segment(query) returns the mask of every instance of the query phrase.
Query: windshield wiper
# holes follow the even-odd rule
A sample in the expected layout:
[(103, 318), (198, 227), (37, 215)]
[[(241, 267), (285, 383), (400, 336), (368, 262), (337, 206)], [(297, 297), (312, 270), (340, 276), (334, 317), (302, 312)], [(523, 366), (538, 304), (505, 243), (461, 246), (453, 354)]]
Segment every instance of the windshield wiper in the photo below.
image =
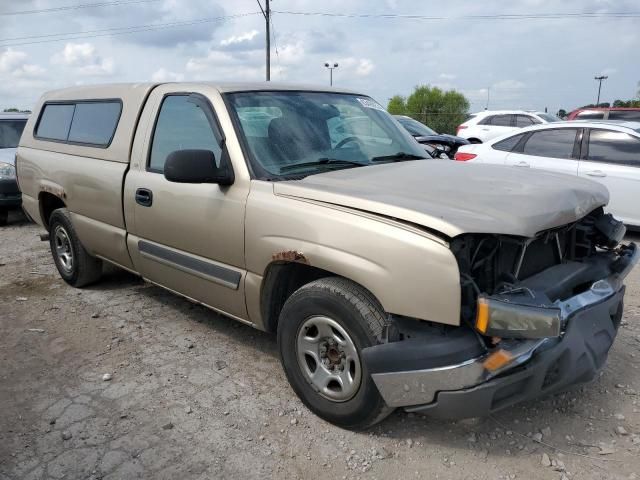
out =
[(350, 166), (362, 166), (367, 165), (361, 162), (323, 157), (315, 161), (293, 164), (280, 167), (280, 173), (282, 173), (294, 170), (301, 168), (323, 165)]
[(390, 155), (373, 157), (370, 162), (387, 161), (398, 161), (413, 160), (426, 159), (426, 157), (409, 153), (403, 152), (398, 152), (395, 154)]

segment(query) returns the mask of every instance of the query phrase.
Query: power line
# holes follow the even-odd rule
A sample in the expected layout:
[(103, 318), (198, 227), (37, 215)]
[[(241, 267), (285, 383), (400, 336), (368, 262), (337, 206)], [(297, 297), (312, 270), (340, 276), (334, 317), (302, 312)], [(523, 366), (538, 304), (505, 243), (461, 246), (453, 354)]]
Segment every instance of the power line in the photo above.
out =
[[(23, 40), (29, 40), (33, 39), (33, 41), (0, 44), (0, 48), (35, 44), (61, 42), (71, 40), (120, 35), (162, 30), (169, 28), (188, 26), (243, 17), (260, 14), (260, 12), (250, 12), (245, 13), (202, 19), (158, 24), (153, 24), (123, 27), (117, 27), (97, 30), (41, 35), (22, 37), (18, 37), (11, 39), (0, 39), (0, 43), (18, 39)], [(61, 37), (59, 38), (49, 38), (51, 37)]]
[(590, 18), (640, 18), (640, 12), (615, 12), (611, 13), (603, 12), (561, 13), (523, 14), (505, 14), (483, 15), (441, 16), (433, 16), (409, 14), (405, 15), (399, 14), (371, 14), (349, 13), (321, 12), (281, 11), (274, 10), (273, 13), (289, 15), (310, 16), (338, 17), (349, 18), (369, 18), (392, 19), (434, 20), (515, 20), (538, 19), (557, 19)]
[(20, 15), (29, 14), (34, 14), (52, 12), (89, 8), (111, 6), (127, 5), (131, 4), (155, 2), (160, 0), (121, 0), (119, 1), (103, 2), (56, 7), (41, 9), (28, 10), (18, 11), (0, 12), (0, 16)]
[(271, 32), (273, 40), (274, 48), (276, 55), (276, 61), (278, 65), (278, 69), (279, 68), (281, 67), (279, 55), (279, 51), (277, 42), (275, 29), (273, 21), (273, 17), (271, 15)]

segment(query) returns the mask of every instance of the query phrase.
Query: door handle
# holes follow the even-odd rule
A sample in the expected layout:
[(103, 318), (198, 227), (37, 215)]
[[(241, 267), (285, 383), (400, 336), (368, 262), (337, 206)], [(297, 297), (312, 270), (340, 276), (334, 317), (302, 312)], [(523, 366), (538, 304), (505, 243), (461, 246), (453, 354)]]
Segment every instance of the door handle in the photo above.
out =
[(138, 188), (135, 193), (135, 197), (136, 203), (142, 206), (149, 207), (153, 204), (153, 195), (151, 190), (144, 188)]
[(530, 164), (524, 161), (517, 162), (519, 163), (514, 164), (514, 166), (521, 167), (525, 167), (529, 168), (530, 166)]
[(589, 171), (585, 172), (586, 174), (586, 175), (594, 177), (605, 177), (607, 176), (606, 173), (600, 170), (592, 170), (594, 171)]

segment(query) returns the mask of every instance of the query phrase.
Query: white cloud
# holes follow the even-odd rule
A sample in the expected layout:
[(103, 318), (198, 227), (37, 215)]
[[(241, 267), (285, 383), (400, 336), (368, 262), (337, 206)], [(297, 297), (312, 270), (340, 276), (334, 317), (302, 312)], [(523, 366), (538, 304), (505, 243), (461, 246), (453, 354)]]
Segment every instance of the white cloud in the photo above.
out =
[(16, 51), (9, 47), (5, 51), (0, 54), (0, 72), (7, 73), (11, 72), (18, 67), (25, 63), (27, 56), (26, 52)]
[(32, 78), (41, 77), (46, 71), (46, 69), (38, 65), (32, 64), (24, 64), (13, 72), (14, 75), (20, 77), (25, 77)]
[(23, 78), (34, 78), (39, 77), (44, 74), (46, 70), (42, 67), (38, 65), (27, 63), (28, 55), (24, 52), (8, 48), (0, 54), (0, 72)]
[(458, 77), (457, 76), (456, 74), (445, 73), (441, 73), (438, 77), (444, 80), (454, 80)]
[(368, 76), (372, 72), (375, 67), (374, 63), (369, 59), (360, 59), (356, 68), (356, 75), (363, 76)]
[(88, 42), (86, 43), (67, 43), (63, 50), (53, 55), (51, 61), (56, 64), (75, 68), (78, 74), (89, 76), (101, 76), (114, 74), (114, 62), (112, 58), (104, 58), (98, 54), (94, 45)]
[(186, 64), (186, 70), (189, 72), (201, 72), (213, 66), (222, 66), (226, 64), (230, 64), (234, 60), (232, 56), (226, 53), (215, 50), (211, 50), (205, 57), (195, 57), (189, 58)]
[(184, 74), (170, 71), (162, 67), (153, 73), (151, 79), (155, 82), (179, 82), (184, 80)]
[(222, 40), (220, 43), (221, 46), (226, 47), (228, 46), (251, 42), (260, 32), (257, 30), (253, 30), (237, 36), (235, 35)]
[(497, 90), (517, 90), (522, 89), (527, 86), (522, 82), (517, 80), (507, 79), (494, 83), (491, 87)]
[(607, 76), (616, 74), (618, 71), (618, 69), (613, 67), (608, 67), (601, 70), (601, 75), (603, 75)]
[(282, 45), (278, 48), (278, 52), (276, 56), (276, 60), (284, 64), (295, 64), (300, 62), (304, 59), (305, 55), (305, 49), (302, 41), (295, 41), (297, 42)]
[(371, 59), (365, 58), (359, 58), (349, 57), (338, 60), (339, 67), (338, 68), (345, 72), (345, 74), (349, 75), (354, 74), (361, 77), (365, 77), (370, 75), (374, 69), (375, 65)]

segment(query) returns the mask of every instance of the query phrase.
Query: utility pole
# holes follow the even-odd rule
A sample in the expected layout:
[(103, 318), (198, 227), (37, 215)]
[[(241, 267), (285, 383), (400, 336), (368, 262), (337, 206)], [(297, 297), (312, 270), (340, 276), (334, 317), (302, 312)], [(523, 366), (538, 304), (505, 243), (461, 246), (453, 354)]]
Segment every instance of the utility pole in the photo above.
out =
[(270, 66), (271, 62), (270, 57), (270, 46), (271, 42), (270, 35), (271, 15), (270, 6), (270, 0), (265, 0), (265, 8), (262, 7), (260, 0), (256, 0), (258, 4), (265, 19), (266, 33), (266, 81), (270, 81)]
[(608, 79), (608, 76), (602, 75), (601, 76), (597, 76), (593, 78), (598, 81), (599, 81), (598, 93), (597, 98), (596, 107), (598, 107), (600, 103), (600, 97), (601, 91), (602, 81)]
[(485, 110), (488, 110), (490, 98), (490, 86), (488, 86), (487, 89), (487, 99), (486, 103)]

